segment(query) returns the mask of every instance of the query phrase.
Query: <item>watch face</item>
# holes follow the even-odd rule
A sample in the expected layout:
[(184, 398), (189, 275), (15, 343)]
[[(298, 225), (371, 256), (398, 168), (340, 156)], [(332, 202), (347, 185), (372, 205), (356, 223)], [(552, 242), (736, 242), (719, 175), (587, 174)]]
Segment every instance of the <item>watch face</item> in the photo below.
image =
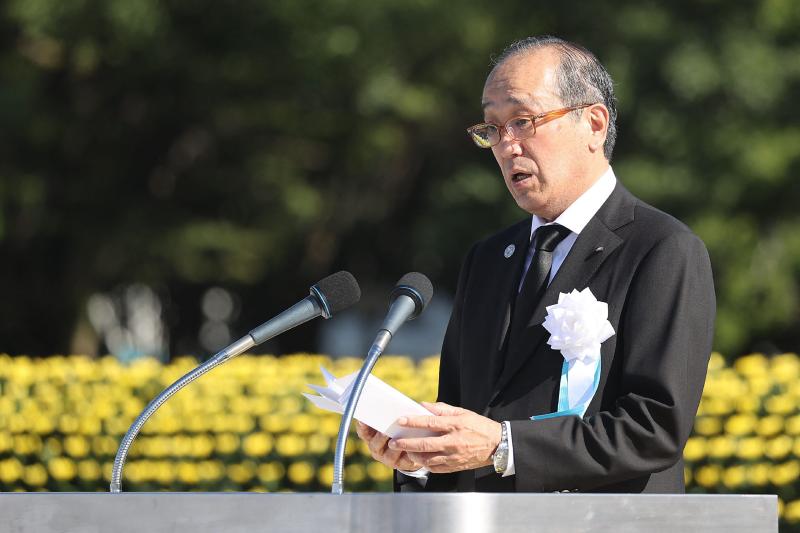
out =
[(497, 473), (502, 473), (507, 469), (508, 456), (508, 448), (499, 448), (496, 452), (493, 458), (494, 467)]

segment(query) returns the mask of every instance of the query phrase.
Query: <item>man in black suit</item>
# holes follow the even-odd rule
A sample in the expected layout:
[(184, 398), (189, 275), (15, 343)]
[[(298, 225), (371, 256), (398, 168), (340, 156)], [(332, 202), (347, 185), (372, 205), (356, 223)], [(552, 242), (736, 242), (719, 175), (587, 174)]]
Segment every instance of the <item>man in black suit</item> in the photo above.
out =
[[(580, 46), (551, 37), (534, 37), (514, 44), (501, 55), (487, 80), (483, 94), (484, 122), (468, 130), (478, 146), (492, 149), (507, 186), (518, 205), (533, 216), (474, 245), (462, 265), (454, 307), (442, 350), (438, 403), (425, 405), (437, 416), (400, 419), (402, 425), (433, 430), (437, 437), (391, 439), (359, 423), (358, 431), (376, 459), (398, 470), (395, 486), (401, 490), (450, 491), (567, 491), (676, 493), (684, 491), (682, 451), (691, 430), (704, 383), (713, 334), (715, 299), (710, 264), (704, 244), (682, 223), (635, 198), (617, 180), (609, 164), (616, 134), (613, 87), (607, 72), (592, 54)], [(566, 384), (574, 377), (563, 352), (553, 349), (543, 321), (560, 294), (588, 288), (598, 301), (606, 303), (613, 336), (602, 340), (595, 363), (598, 379), (588, 402), (576, 413), (562, 405)]]

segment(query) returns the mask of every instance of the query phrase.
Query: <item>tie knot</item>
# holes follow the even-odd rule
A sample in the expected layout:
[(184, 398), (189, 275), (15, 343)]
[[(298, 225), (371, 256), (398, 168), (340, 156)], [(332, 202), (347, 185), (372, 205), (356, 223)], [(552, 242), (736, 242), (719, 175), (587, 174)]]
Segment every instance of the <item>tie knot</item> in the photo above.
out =
[(534, 240), (534, 245), (536, 250), (543, 250), (547, 252), (552, 252), (559, 243), (570, 234), (570, 230), (565, 227), (558, 224), (541, 226), (535, 231)]

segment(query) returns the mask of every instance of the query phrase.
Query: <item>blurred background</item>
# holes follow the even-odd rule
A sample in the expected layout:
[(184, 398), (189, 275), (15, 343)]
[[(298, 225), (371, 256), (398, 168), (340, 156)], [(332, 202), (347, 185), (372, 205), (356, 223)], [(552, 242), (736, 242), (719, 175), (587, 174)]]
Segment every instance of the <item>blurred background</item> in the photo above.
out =
[[(800, 164), (800, 5), (795, 0), (556, 3), (505, 2), (499, 6), (483, 1), (356, 1), (6, 0), (0, 9), (0, 350), (12, 354), (46, 355), (57, 353), (140, 355), (209, 354), (305, 295), (309, 285), (336, 269), (351, 270), (364, 287), (364, 300), (352, 322), (384, 314), (389, 288), (406, 271), (419, 270), (433, 279), (445, 320), (461, 260), (472, 242), (524, 217), (506, 190), (491, 154), (474, 148), (463, 130), (482, 118), (479, 102), (491, 56), (515, 39), (548, 31), (593, 49), (614, 77), (619, 101), (619, 138), (613, 164), (620, 181), (641, 198), (685, 221), (705, 241), (711, 253), (719, 302), (716, 348), (730, 358), (755, 350), (768, 353), (795, 350), (800, 337), (798, 325), (800, 261), (800, 180), (796, 179)], [(322, 320), (279, 338), (264, 350), (276, 354), (323, 348)], [(338, 350), (364, 350), (368, 335), (353, 347), (336, 345)], [(439, 351), (434, 341), (424, 356)]]
[[(360, 280), (362, 303), (331, 321), (314, 321), (260, 347), (265, 354), (313, 352), (334, 356), (362, 356), (386, 307), (389, 290), (401, 275), (414, 269), (429, 275), (437, 289), (431, 310), (403, 329), (389, 351), (409, 356), (399, 367), (435, 379), (428, 356), (438, 353), (462, 257), (473, 242), (524, 217), (507, 192), (491, 154), (473, 147), (464, 128), (482, 119), (480, 96), (491, 58), (513, 40), (546, 32), (579, 42), (595, 52), (617, 82), (619, 138), (612, 165), (631, 192), (684, 221), (705, 241), (712, 258), (718, 303), (714, 359), (727, 400), (709, 404), (718, 423), (707, 422), (698, 439), (727, 438), (729, 454), (720, 459), (717, 481), (690, 485), (704, 491), (779, 491), (787, 506), (794, 499), (800, 449), (787, 422), (796, 412), (794, 355), (800, 341), (800, 179), (800, 3), (793, 0), (643, 2), (639, 0), (555, 3), (418, 0), (191, 0), (7, 0), (0, 5), (0, 354), (0, 400), (8, 411), (0, 417), (0, 456), (18, 463), (0, 469), (0, 489), (104, 488), (104, 480), (77, 486), (77, 470), (62, 484), (52, 484), (52, 460), (95, 461), (105, 476), (109, 449), (137, 413), (120, 391), (120, 410), (96, 415), (122, 421), (112, 428), (101, 422), (97, 434), (115, 437), (73, 457), (61, 445), (77, 426), (59, 427), (74, 386), (78, 410), (126, 379), (142, 406), (172, 379), (193, 360), (201, 360), (306, 295), (309, 285), (335, 270), (348, 269)], [(737, 470), (744, 481), (727, 487), (720, 476), (744, 463), (781, 465), (780, 484), (753, 484), (749, 471)], [(739, 437), (724, 422), (737, 415), (753, 416), (742, 435), (762, 439), (761, 455), (738, 457)], [(55, 400), (36, 403), (39, 415), (54, 421), (38, 435), (19, 403), (40, 394)], [(2, 451), (3, 436), (35, 439), (30, 457)], [(315, 490), (313, 484), (234, 485), (240, 488)], [(786, 453), (766, 461), (763, 446), (780, 436)], [(24, 473), (38, 465), (46, 479), (26, 485)], [(298, 381), (319, 379), (309, 358)], [(255, 421), (244, 433), (280, 434)], [(781, 419), (760, 433), (758, 422), (769, 415)], [(435, 394), (435, 383), (426, 383), (417, 399)], [(132, 383), (134, 374), (153, 381), (145, 388)], [(245, 382), (236, 391), (255, 394)], [(75, 353), (86, 358), (45, 357)], [(50, 437), (62, 447), (45, 448)]]

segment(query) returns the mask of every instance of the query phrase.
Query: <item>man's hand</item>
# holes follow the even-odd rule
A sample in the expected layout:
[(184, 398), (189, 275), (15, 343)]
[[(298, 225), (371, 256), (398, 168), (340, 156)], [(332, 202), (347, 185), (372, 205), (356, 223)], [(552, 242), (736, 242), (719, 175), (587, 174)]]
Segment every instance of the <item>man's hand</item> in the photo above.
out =
[(434, 404), (430, 403), (422, 404), (436, 416), (424, 416), (402, 417), (398, 420), (398, 424), (405, 427), (427, 429), (441, 434), (437, 436), (421, 438), (404, 438), (392, 439), (388, 445), (389, 450), (406, 452), (408, 459), (429, 469), (435, 473), (445, 473), (476, 468), (493, 464), (491, 457), (501, 440), (502, 430), (501, 424), (471, 411), (439, 402)]
[(368, 444), (372, 457), (390, 468), (403, 470), (408, 472), (412, 472), (420, 469), (422, 465), (415, 463), (401, 450), (393, 450), (386, 447), (390, 438), (367, 425), (357, 421), (357, 435)]

